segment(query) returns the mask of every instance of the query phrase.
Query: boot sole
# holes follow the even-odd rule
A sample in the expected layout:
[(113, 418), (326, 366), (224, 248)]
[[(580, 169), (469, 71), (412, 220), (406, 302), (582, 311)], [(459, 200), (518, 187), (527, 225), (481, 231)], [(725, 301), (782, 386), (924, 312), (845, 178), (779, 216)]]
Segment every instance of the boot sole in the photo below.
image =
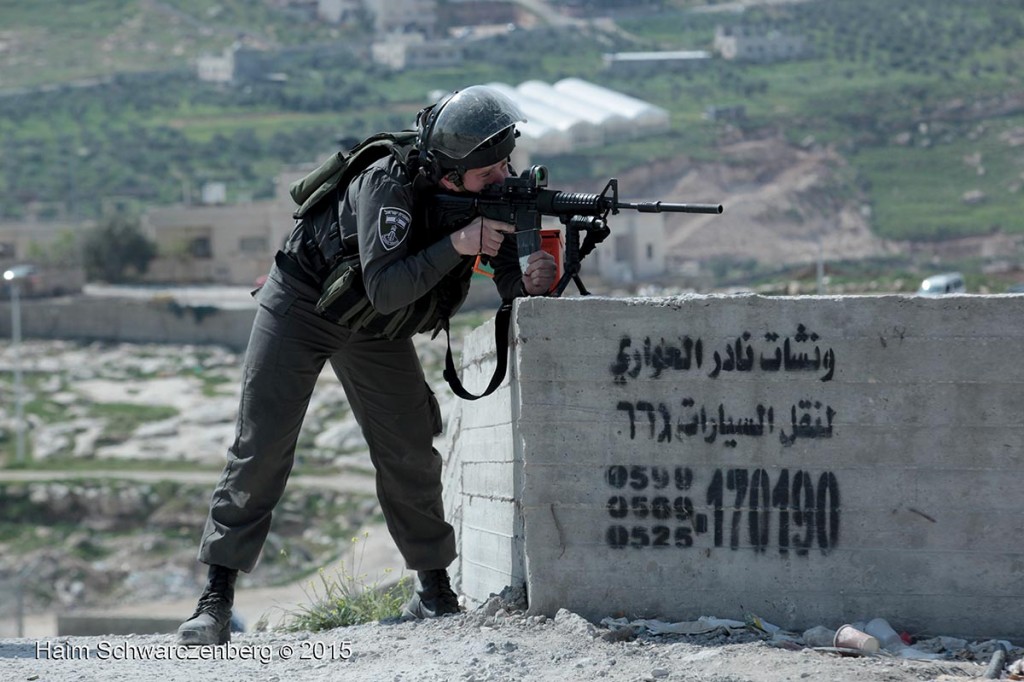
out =
[(194, 630), (178, 630), (178, 645), (193, 646), (222, 645), (229, 643), (231, 639), (230, 631), (226, 631), (218, 633), (211, 637), (211, 633)]
[(404, 622), (416, 620), (423, 620), (444, 617), (450, 615), (457, 615), (462, 612), (461, 609), (454, 611), (444, 611), (436, 613), (422, 612), (418, 613), (409, 609), (408, 607), (404, 607), (400, 618)]

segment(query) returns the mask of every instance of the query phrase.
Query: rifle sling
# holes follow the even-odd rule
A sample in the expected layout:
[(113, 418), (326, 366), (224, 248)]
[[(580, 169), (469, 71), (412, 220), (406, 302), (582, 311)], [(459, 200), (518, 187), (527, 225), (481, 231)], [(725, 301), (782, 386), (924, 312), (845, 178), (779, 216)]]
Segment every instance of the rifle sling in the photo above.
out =
[(481, 394), (475, 395), (465, 389), (458, 377), (452, 354), (448, 324), (444, 325), (447, 341), (447, 349), (443, 376), (455, 394), (466, 400), (475, 400), (489, 395), (495, 391), (505, 378), (507, 368), (509, 339), (508, 338), (512, 308), (512, 300), (503, 300), (496, 314), (495, 321), (495, 342), (497, 357), (497, 364), (489, 384)]

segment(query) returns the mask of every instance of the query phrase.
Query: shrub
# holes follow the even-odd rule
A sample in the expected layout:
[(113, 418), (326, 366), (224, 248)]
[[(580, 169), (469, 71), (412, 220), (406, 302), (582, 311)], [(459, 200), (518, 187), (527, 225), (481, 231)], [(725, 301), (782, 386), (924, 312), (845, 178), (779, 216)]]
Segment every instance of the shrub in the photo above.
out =
[[(413, 593), (412, 581), (404, 576), (395, 584), (383, 588), (378, 581), (368, 585), (366, 573), (359, 573), (366, 544), (363, 544), (358, 554), (353, 546), (349, 566), (344, 566), (330, 579), (321, 568), (317, 575), (319, 587), (314, 579), (310, 581), (310, 591), (306, 592), (311, 604), (299, 607), (298, 611), (291, 612), (283, 627), (287, 631), (318, 631), (399, 617), (404, 604), (410, 599)], [(352, 540), (354, 546), (360, 539), (355, 536)], [(368, 534), (363, 534), (364, 543)]]

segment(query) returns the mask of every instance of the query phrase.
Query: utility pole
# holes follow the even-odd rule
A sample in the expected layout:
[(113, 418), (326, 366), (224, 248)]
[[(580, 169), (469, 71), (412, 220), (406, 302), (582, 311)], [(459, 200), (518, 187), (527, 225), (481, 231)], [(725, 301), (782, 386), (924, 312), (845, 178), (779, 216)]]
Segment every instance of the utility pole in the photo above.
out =
[(825, 295), (826, 290), (824, 271), (823, 240), (820, 231), (817, 236), (818, 255), (817, 260), (817, 267), (816, 271), (817, 277), (817, 295)]
[(15, 462), (19, 464), (25, 463), (25, 431), (24, 408), (24, 395), (21, 366), (21, 351), (20, 347), (21, 335), (21, 318), (19, 285), (17, 273), (12, 270), (8, 270), (3, 273), (3, 279), (9, 283), (11, 295), (12, 311), (12, 352), (14, 359), (14, 377), (16, 436), (16, 449)]

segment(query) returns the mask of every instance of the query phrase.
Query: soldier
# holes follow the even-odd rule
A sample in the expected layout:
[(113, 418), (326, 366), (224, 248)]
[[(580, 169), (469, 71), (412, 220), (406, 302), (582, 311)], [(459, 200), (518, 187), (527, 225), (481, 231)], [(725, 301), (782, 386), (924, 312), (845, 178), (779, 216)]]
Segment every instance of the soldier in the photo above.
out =
[[(458, 612), (459, 606), (446, 569), (456, 556), (454, 530), (443, 516), (441, 474), (442, 459), (431, 443), (442, 430), (439, 406), (425, 379), (411, 336), (456, 312), (466, 296), (476, 256), (491, 256), (496, 285), (503, 298), (547, 294), (556, 276), (554, 257), (541, 250), (531, 255), (524, 270), (519, 266), (512, 225), (480, 217), (450, 235), (434, 232), (422, 198), (433, 191), (477, 192), (510, 176), (509, 159), (517, 138), (516, 124), (526, 120), (513, 101), (487, 86), (473, 86), (447, 96), (418, 114), (416, 144), (375, 161), (321, 208), (300, 218), (256, 297), (259, 304), (245, 356), (242, 393), (235, 440), (228, 450), (226, 467), (213, 494), (198, 559), (209, 566), (208, 582), (193, 616), (178, 628), (179, 643), (192, 645), (228, 643), (237, 571), (250, 572), (255, 566), (293, 464), (296, 443), (311, 394), (325, 362), (329, 362), (342, 385), (366, 441), (376, 473), (377, 496), (390, 533), (410, 570), (417, 571), (418, 589), (403, 611), (406, 618), (434, 617)], [(355, 330), (317, 312), (317, 303), (332, 269), (356, 248), (366, 297), (383, 324), (406, 311), (415, 320), (396, 337), (373, 332), (383, 326), (370, 323)], [(414, 311), (432, 310), (430, 319), (416, 319)], [(432, 296), (436, 306), (416, 306)]]

